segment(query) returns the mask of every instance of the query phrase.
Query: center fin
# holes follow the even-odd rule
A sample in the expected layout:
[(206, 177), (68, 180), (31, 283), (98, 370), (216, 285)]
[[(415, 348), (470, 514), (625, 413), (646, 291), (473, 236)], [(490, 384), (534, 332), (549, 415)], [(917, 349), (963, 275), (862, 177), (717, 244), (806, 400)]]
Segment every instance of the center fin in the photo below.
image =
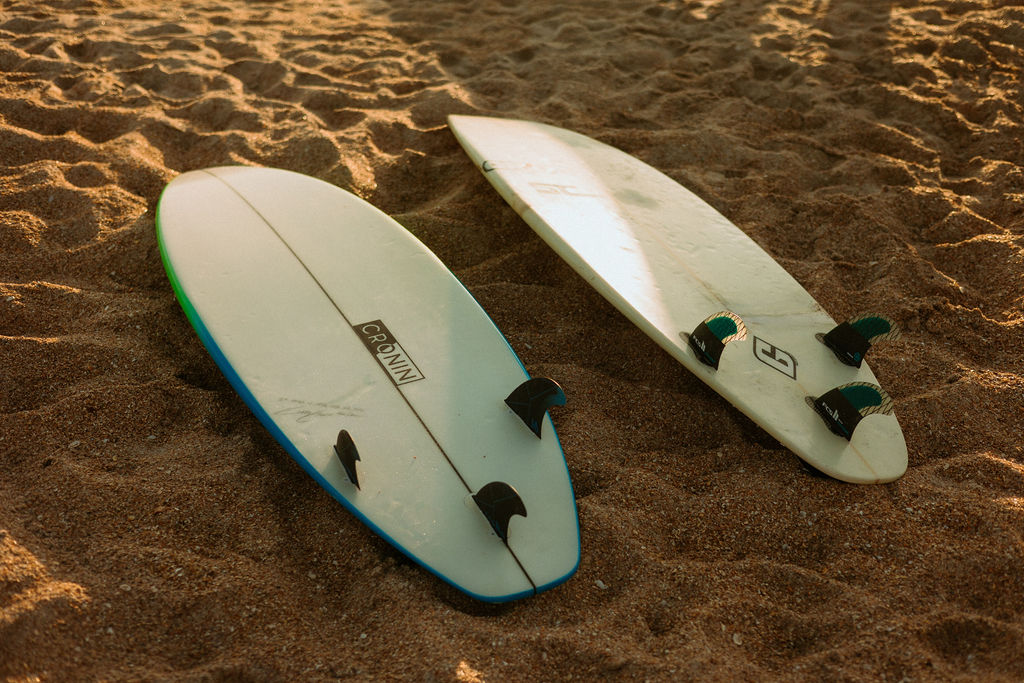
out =
[(495, 532), (504, 543), (508, 545), (508, 529), (510, 520), (513, 515), (527, 516), (525, 505), (515, 488), (504, 482), (496, 481), (485, 485), (472, 497), (488, 521)]

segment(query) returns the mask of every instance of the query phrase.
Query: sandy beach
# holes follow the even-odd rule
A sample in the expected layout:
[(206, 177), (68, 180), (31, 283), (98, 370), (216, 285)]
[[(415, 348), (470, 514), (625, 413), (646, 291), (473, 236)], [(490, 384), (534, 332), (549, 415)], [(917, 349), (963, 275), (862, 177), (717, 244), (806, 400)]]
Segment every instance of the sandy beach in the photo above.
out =
[[(254, 0), (15, 0), (0, 7), (0, 679), (7, 681), (561, 681), (565, 680), (1020, 681), (1024, 675), (1024, 9), (1002, 0), (438, 0)], [(155, 236), (155, 209), (164, 185), (185, 171), (227, 164), (278, 167), (311, 175), (355, 193), (394, 217), (438, 255), (486, 309), (531, 373), (557, 378), (570, 400), (553, 414), (575, 489), (583, 547), (579, 571), (566, 584), (530, 599), (497, 606), (474, 601), (406, 559), (333, 500), (278, 445), (227, 383), (188, 323), (165, 276)], [(838, 321), (866, 310), (890, 314), (905, 333), (872, 354), (870, 365), (891, 396), (909, 448), (909, 471), (890, 485), (858, 486), (819, 476), (675, 361), (588, 286), (506, 205), (465, 155), (444, 122), (450, 113), (540, 120), (599, 139), (647, 162), (703, 197), (778, 260)]]

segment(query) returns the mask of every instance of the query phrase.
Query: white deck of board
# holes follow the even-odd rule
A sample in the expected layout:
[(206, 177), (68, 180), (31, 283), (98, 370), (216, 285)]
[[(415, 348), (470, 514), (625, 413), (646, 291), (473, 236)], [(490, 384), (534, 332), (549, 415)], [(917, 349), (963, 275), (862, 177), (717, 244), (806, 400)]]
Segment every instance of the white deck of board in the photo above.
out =
[[(539, 588), (566, 580), (579, 563), (579, 527), (566, 464), (549, 418), (539, 441), (503, 403), (504, 397), (528, 376), (511, 349), (479, 305), (440, 261), (400, 225), (356, 196), (310, 177), (272, 169), (225, 167), (185, 173), (169, 184), (160, 201), (158, 223), (164, 257), (186, 300), (222, 354), (221, 365), (236, 373), (285, 447), (336, 497), (407, 554), (457, 587), (486, 600), (504, 600), (531, 592), (530, 580), (469, 498), (470, 493), (440, 452), (439, 443), (473, 491), (496, 479), (513, 485), (524, 499), (529, 516), (512, 518), (508, 544)], [(382, 319), (425, 378), (395, 386), (349, 325)], [(358, 465), (361, 491), (349, 483), (332, 449), (341, 428), (349, 430), (362, 457)]]
[[(814, 335), (836, 325), (809, 294), (755, 242), (700, 198), (654, 168), (608, 145), (563, 129), (532, 122), (484, 117), (450, 116), (449, 123), (459, 142), (501, 195), (557, 253), (627, 317), (690, 370), (795, 453), (821, 471), (842, 480), (859, 483), (889, 482), (906, 471), (908, 451), (895, 415), (872, 415), (861, 421), (850, 442), (831, 433), (805, 401), (805, 396), (818, 396), (838, 385), (856, 381), (878, 383), (867, 364), (858, 369), (842, 365)], [(740, 315), (749, 330), (748, 339), (727, 344), (718, 372), (701, 363), (682, 337), (710, 315), (726, 309)], [(783, 349), (798, 360), (795, 380), (766, 364), (773, 349)]]

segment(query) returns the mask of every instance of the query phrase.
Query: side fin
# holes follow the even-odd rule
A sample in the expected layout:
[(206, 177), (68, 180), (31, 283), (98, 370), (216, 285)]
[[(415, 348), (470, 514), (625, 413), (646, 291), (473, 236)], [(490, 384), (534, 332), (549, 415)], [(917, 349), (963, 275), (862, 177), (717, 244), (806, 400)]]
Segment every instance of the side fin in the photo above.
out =
[(541, 437), (542, 420), (549, 407), (565, 405), (566, 397), (561, 387), (554, 381), (545, 377), (537, 377), (526, 380), (522, 383), (506, 397), (505, 402), (523, 421), (537, 437)]
[(826, 334), (819, 334), (815, 336), (830, 349), (842, 363), (855, 367), (860, 367), (864, 357), (873, 345), (879, 341), (899, 338), (900, 331), (895, 322), (889, 318), (882, 316), (869, 314), (853, 318), (838, 325)]
[(495, 532), (504, 543), (508, 544), (508, 529), (510, 520), (513, 515), (527, 516), (525, 505), (516, 490), (505, 482), (496, 481), (485, 485), (472, 497), (488, 521)]
[(355, 485), (357, 489), (360, 489), (356, 467), (356, 461), (361, 460), (358, 451), (349, 433), (343, 429), (339, 433), (334, 449), (351, 483)]
[(689, 334), (683, 333), (679, 335), (686, 340), (701, 362), (717, 370), (725, 345), (732, 341), (745, 339), (747, 335), (747, 329), (740, 317), (729, 311), (721, 311), (710, 316), (703, 321)]
[(860, 421), (871, 414), (891, 414), (893, 410), (893, 402), (887, 393), (877, 385), (865, 382), (855, 382), (836, 387), (817, 398), (807, 397), (807, 402), (822, 418), (832, 432), (849, 440)]

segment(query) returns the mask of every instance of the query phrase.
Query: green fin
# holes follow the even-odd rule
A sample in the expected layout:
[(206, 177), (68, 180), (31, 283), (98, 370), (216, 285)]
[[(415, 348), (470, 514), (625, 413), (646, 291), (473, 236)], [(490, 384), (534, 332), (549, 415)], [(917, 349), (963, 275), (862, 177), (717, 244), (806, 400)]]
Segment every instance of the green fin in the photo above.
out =
[(899, 329), (894, 321), (886, 317), (875, 315), (865, 315), (860, 317), (848, 320), (849, 324), (870, 343), (874, 343), (876, 341), (896, 339), (899, 335)]
[(713, 334), (721, 341), (725, 344), (738, 339), (744, 339), (746, 336), (746, 327), (740, 318), (734, 314), (728, 311), (723, 311), (712, 316), (705, 320), (705, 323)]
[(846, 400), (863, 416), (879, 413), (888, 414), (892, 412), (892, 400), (882, 388), (874, 384), (863, 382), (856, 382), (844, 385), (838, 388)]

